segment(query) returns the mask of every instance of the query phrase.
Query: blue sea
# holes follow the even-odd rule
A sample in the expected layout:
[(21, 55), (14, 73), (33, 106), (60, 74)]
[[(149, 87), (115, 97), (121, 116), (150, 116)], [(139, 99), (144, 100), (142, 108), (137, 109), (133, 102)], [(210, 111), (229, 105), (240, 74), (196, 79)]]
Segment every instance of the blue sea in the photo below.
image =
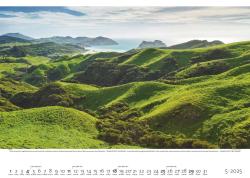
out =
[(110, 51), (119, 52), (125, 52), (132, 49), (137, 48), (139, 45), (143, 40), (141, 39), (114, 39), (117, 43), (118, 41), (118, 45), (101, 46), (89, 47), (85, 49), (87, 49), (92, 51), (101, 52), (106, 52)]

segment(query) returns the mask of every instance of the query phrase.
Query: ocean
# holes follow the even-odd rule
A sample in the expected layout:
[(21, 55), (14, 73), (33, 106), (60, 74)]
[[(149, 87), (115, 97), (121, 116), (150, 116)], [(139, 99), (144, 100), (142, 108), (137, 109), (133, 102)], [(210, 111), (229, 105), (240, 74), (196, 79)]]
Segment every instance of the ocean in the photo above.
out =
[(118, 45), (101, 46), (88, 47), (85, 49), (88, 49), (91, 53), (91, 51), (94, 52), (107, 52), (111, 51), (116, 52), (125, 52), (132, 49), (137, 48), (139, 45), (143, 40), (141, 39), (114, 39), (117, 43), (118, 41)]

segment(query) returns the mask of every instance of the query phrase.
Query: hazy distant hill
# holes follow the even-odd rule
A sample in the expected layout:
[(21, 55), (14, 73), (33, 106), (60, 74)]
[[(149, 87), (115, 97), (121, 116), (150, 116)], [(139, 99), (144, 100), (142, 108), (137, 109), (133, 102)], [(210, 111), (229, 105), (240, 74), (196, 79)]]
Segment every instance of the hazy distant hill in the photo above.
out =
[(26, 40), (33, 40), (34, 38), (28, 36), (18, 33), (7, 33), (1, 36), (6, 36), (18, 38)]
[(159, 40), (154, 40), (156, 41), (142, 41), (140, 45), (137, 47), (141, 49), (144, 48), (157, 48), (166, 47), (166, 44)]
[(21, 43), (30, 42), (27, 40), (15, 37), (7, 36), (0, 36), (0, 44), (10, 43), (14, 43), (21, 42)]
[(65, 44), (78, 45), (86, 47), (93, 46), (113, 45), (117, 45), (118, 43), (112, 39), (105, 37), (99, 36), (94, 38), (86, 37), (78, 37), (74, 38), (70, 36), (64, 36), (66, 37), (60, 36), (56, 36), (44, 38), (40, 38), (36, 39), (22, 34), (20, 33), (7, 33), (0, 36), (0, 43), (7, 43), (20, 42), (24, 42), (39, 43), (52, 42), (60, 44)]
[(16, 46), (14, 46), (4, 50), (0, 51), (0, 55), (3, 54), (8, 55), (6, 56), (23, 57), (28, 55), (35, 56), (44, 56), (59, 55), (68, 54), (79, 53), (85, 51), (85, 49), (76, 45), (66, 44), (59, 44), (51, 42), (48, 42), (44, 43), (38, 43), (25, 45), (21, 46), (22, 45)]
[(77, 45), (88, 46), (92, 46), (109, 45), (115, 45), (119, 44), (115, 41), (109, 38), (103, 37), (100, 36), (95, 38), (83, 37), (78, 37), (74, 38), (69, 36), (64, 37), (60, 36), (55, 36), (53, 37), (37, 39), (36, 41), (43, 42), (53, 42), (61, 44), (64, 43), (68, 43)]
[(221, 41), (217, 40), (209, 42), (210, 41), (204, 40), (193, 40), (183, 43), (175, 45), (168, 47), (170, 49), (188, 49), (199, 48), (212, 46), (216, 45), (225, 44)]

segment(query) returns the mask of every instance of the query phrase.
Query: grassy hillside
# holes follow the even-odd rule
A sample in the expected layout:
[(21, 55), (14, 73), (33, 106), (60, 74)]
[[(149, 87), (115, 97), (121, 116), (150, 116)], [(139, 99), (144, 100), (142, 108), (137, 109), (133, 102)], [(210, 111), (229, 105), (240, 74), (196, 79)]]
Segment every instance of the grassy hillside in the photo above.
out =
[[(172, 134), (181, 133), (192, 137), (203, 138), (198, 135), (199, 129), (214, 116), (218, 114), (225, 114), (232, 111), (237, 111), (242, 114), (241, 110), (248, 112), (245, 108), (249, 107), (250, 93), (250, 77), (248, 68), (249, 64), (236, 68), (222, 74), (208, 78), (200, 82), (196, 82), (187, 84), (186, 81), (182, 84), (175, 85), (153, 82), (142, 82), (123, 85), (121, 86), (87, 90), (82, 87), (82, 89), (71, 89), (70, 84), (66, 87), (70, 93), (70, 91), (78, 91), (75, 94), (84, 96), (85, 98), (82, 104), (84, 107), (95, 111), (102, 106), (108, 107), (113, 104), (121, 102), (128, 103), (130, 110), (136, 109), (143, 113), (135, 120), (145, 121), (146, 120), (153, 129)], [(221, 145), (222, 144), (218, 137), (211, 139), (211, 137), (205, 138), (213, 143)], [(222, 133), (225, 129), (229, 129), (231, 127), (227, 127), (219, 132)], [(238, 73), (244, 69), (244, 75)]]
[(7, 99), (4, 97), (0, 96), (0, 111), (12, 111), (20, 109), (20, 108), (12, 103)]
[(175, 45), (168, 47), (170, 49), (189, 49), (198, 48), (209, 47), (223, 44), (223, 42), (217, 40), (209, 42), (206, 40), (193, 40), (183, 43)]
[[(40, 56), (33, 54), (23, 57), (0, 56), (0, 126), (0, 147), (7, 148), (13, 147), (18, 148), (218, 148), (249, 148), (250, 144), (249, 129), (250, 117), (250, 42), (246, 41), (203, 48), (187, 49), (147, 49), (135, 50), (125, 53), (114, 53), (106, 52), (84, 55), (80, 54), (72, 56), (62, 53), (56, 58), (45, 55)], [(46, 50), (51, 47), (42, 48), (38, 50)]]
[[(186, 49), (182, 50), (170, 49), (145, 49), (122, 62), (124, 64), (135, 64), (141, 66), (148, 67), (153, 70), (162, 70), (163, 66), (165, 68), (169, 66), (168, 59), (174, 59), (178, 68), (182, 68), (198, 62), (204, 62), (216, 59), (221, 59), (234, 58), (242, 56), (247, 55), (246, 53), (250, 50), (250, 42), (239, 42), (237, 43), (227, 44), (205, 48)], [(171, 70), (170, 71), (174, 70), (175, 68)]]
[(44, 108), (30, 109), (26, 110), (10, 112), (4, 112), (0, 113), (0, 119), (1, 117), (0, 126), (0, 147), (3, 148), (71, 148), (101, 148), (104, 144), (103, 142), (96, 139), (98, 132), (95, 127), (96, 119), (93, 117), (87, 114), (73, 109), (69, 109), (61, 107), (46, 107)]
[(64, 44), (57, 44), (52, 42), (48, 42), (46, 43), (35, 43), (27, 45), (20, 45), (8, 48), (8, 49), (2, 50), (1, 49), (0, 54), (3, 55), (18, 57), (23, 57), (28, 55), (35, 56), (55, 56), (65, 54), (72, 54), (81, 52), (85, 51), (84, 48), (81, 47), (76, 45)]
[[(205, 127), (208, 121), (219, 114), (227, 116), (227, 113), (232, 111), (239, 112), (238, 116), (240, 119), (242, 113), (249, 114), (249, 110), (245, 109), (249, 107), (250, 95), (250, 76), (249, 71), (244, 75), (239, 74), (237, 68), (216, 76), (208, 78), (202, 82), (198, 82), (190, 83), (187, 87), (186, 80), (184, 84), (172, 85), (154, 82), (141, 82), (128, 84), (116, 87), (99, 88), (89, 88), (89, 86), (78, 84), (73, 87), (69, 84), (65, 85), (67, 90), (79, 96), (84, 96), (84, 100), (80, 105), (91, 110), (96, 111), (101, 107), (107, 107), (122, 102), (127, 103), (130, 110), (138, 110), (142, 113), (137, 116), (136, 120), (149, 122), (150, 127), (168, 134), (182, 133), (190, 137), (205, 139), (215, 144), (226, 146), (218, 137), (205, 137), (199, 134), (201, 127)], [(231, 123), (231, 121), (224, 120), (225, 128), (219, 130), (217, 134), (220, 135), (232, 127), (226, 123)], [(227, 76), (233, 74), (233, 78)], [(249, 138), (246, 143), (249, 144)], [(248, 65), (240, 68), (248, 67)], [(127, 111), (122, 113), (125, 115)], [(230, 146), (234, 147), (236, 145), (230, 145)], [(212, 134), (208, 132), (207, 135)]]
[[(247, 75), (243, 78), (239, 79), (217, 80), (212, 78), (207, 80), (207, 81), (191, 84), (188, 86), (182, 86), (178, 89), (168, 95), (164, 95), (166, 98), (166, 102), (158, 106), (149, 113), (141, 119), (149, 119), (156, 128), (160, 128), (166, 132), (170, 132), (178, 130), (187, 134), (193, 134), (196, 129), (200, 127), (200, 125), (204, 120), (208, 119), (212, 116), (217, 113), (222, 113), (227, 112), (233, 110), (239, 110), (247, 106), (249, 99), (250, 92), (249, 91), (249, 75)], [(174, 117), (174, 120), (170, 119)]]
[(143, 50), (137, 54), (134, 55), (130, 58), (124, 62), (122, 63), (125, 64), (134, 64), (140, 66), (145, 66), (158, 60), (161, 60), (158, 58), (163, 58), (161, 57), (167, 53), (164, 50), (151, 48), (149, 49), (147, 49)]
[(222, 147), (244, 148), (249, 148), (250, 144), (249, 139), (250, 129), (249, 131), (250, 121), (250, 112), (249, 108), (242, 108), (244, 109), (214, 115), (211, 119), (205, 122), (199, 131), (197, 135), (198, 135), (204, 138), (212, 140), (215, 142), (219, 142), (219, 146)]
[(220, 59), (209, 61), (198, 63), (192, 65), (183, 70), (182, 70), (175, 75), (178, 77), (193, 77), (203, 75), (211, 75), (221, 73), (230, 69), (246, 64), (250, 62), (250, 53), (244, 53), (238, 57), (222, 59)]
[(122, 145), (122, 144), (109, 146), (107, 143), (97, 139), (98, 131), (95, 126), (97, 119), (86, 113), (73, 109), (54, 106), (52, 107), (47, 107), (17, 111), (7, 112), (0, 112), (0, 148), (5, 148), (64, 148), (62, 149), (69, 148), (73, 149), (80, 148), (113, 148), (117, 149), (126, 148), (141, 148), (137, 146)]
[(136, 83), (132, 83), (118, 86), (114, 87), (96, 88), (88, 85), (76, 84), (65, 83), (63, 84), (66, 90), (71, 93), (78, 96), (84, 96), (85, 98), (83, 102), (82, 103), (83, 106), (89, 109), (96, 111), (98, 107), (103, 106), (107, 106), (117, 102), (126, 102), (130, 104), (132, 106), (139, 106), (143, 105), (148, 102), (150, 97), (155, 97), (156, 94), (160, 92), (164, 92), (165, 90), (169, 90), (174, 87), (163, 83), (153, 82), (134, 82)]
[(0, 111), (7, 111), (18, 110), (19, 108), (19, 107), (10, 102), (9, 99), (14, 95), (20, 92), (24, 92), (24, 91), (28, 92), (32, 92), (36, 90), (36, 88), (26, 83), (22, 82), (20, 82), (8, 79), (1, 79), (0, 82)]
[(36, 87), (35, 87), (24, 82), (15, 81), (10, 79), (1, 79), (0, 82), (0, 89), (1, 93), (0, 94), (3, 96), (11, 95), (16, 94), (20, 92), (31, 92), (36, 90)]

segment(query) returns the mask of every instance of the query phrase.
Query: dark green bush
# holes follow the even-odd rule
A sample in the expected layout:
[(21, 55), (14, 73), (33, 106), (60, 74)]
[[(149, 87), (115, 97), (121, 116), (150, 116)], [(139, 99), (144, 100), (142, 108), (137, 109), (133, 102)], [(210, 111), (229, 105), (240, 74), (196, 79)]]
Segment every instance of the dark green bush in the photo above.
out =
[(157, 78), (159, 74), (152, 72), (150, 72), (150, 70), (146, 68), (139, 67), (135, 65), (128, 64), (124, 65), (119, 65), (116, 63), (108, 62), (99, 60), (93, 62), (89, 64), (83, 72), (78, 73), (74, 76), (72, 80), (77, 81), (83, 83), (93, 84), (101, 86), (110, 86), (132, 82), (137, 81), (153, 80)]
[(190, 59), (191, 63), (195, 63), (207, 61), (209, 60), (222, 59), (228, 58), (232, 56), (231, 52), (229, 50), (225, 49), (215, 49), (211, 50), (207, 51), (209, 52), (203, 53), (203, 54), (199, 56), (195, 56)]
[(52, 68), (52, 69), (48, 71), (48, 76), (49, 80), (53, 81), (61, 79), (70, 73), (70, 67), (69, 69), (68, 65), (61, 64), (57, 66), (58, 67)]
[(19, 93), (13, 96), (13, 97), (9, 100), (13, 103), (18, 106), (25, 108), (30, 108), (34, 105), (33, 102), (33, 93), (24, 92), (20, 92), (22, 93)]
[(107, 107), (103, 107), (99, 108), (98, 112), (100, 120), (97, 121), (96, 126), (100, 133), (99, 138), (111, 144), (121, 144), (138, 145), (143, 147), (152, 148), (214, 148), (214, 146), (205, 141), (203, 141), (196, 139), (189, 139), (185, 138), (185, 135), (171, 135), (158, 131), (153, 131), (146, 122), (142, 121), (135, 121), (134, 119), (141, 116), (142, 113), (134, 109), (130, 109), (128, 104), (124, 102), (119, 102)]
[(249, 134), (250, 132), (250, 123), (245, 126), (246, 128), (231, 129), (227, 129), (220, 135), (219, 140), (219, 144), (220, 148), (234, 149), (238, 148), (242, 149), (245, 148), (249, 148), (250, 144), (250, 138)]
[(41, 88), (41, 89), (34, 93), (24, 93), (26, 92), (19, 93), (15, 95), (11, 98), (11, 102), (17, 105), (18, 106), (25, 108), (39, 107), (46, 106), (62, 106), (69, 107), (74, 105), (74, 102), (78, 103), (79, 99), (80, 98), (74, 97), (69, 94), (62, 88), (60, 84), (56, 83), (51, 83)]

